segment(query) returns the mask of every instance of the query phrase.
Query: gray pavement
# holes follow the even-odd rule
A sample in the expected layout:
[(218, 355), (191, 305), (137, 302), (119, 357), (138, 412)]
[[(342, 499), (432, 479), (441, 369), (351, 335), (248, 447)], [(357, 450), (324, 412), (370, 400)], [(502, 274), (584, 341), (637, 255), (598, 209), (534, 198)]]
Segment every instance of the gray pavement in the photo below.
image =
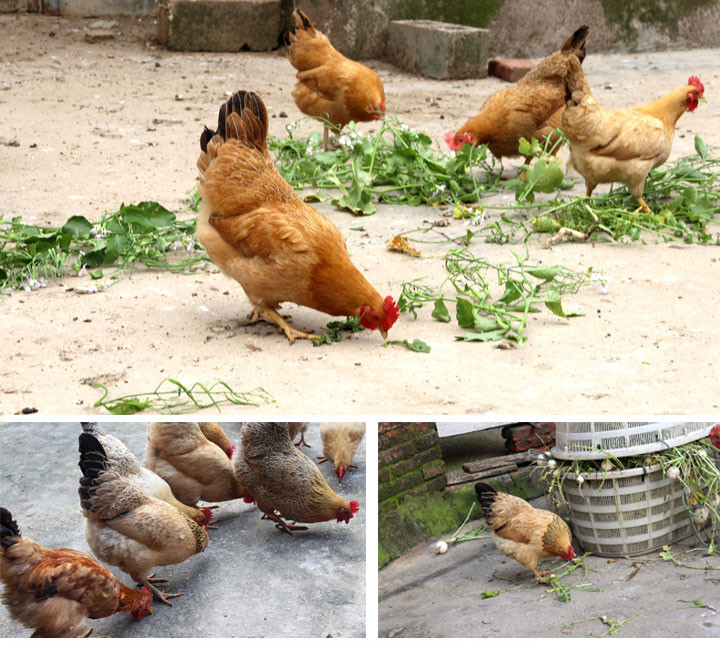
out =
[[(213, 515), (220, 520), (218, 530), (211, 531), (208, 549), (182, 563), (155, 569), (159, 576), (169, 579), (168, 590), (186, 594), (173, 600), (174, 608), (154, 603), (154, 614), (138, 621), (124, 614), (93, 621), (95, 636), (124, 637), (361, 637), (365, 635), (365, 581), (366, 477), (365, 444), (363, 440), (353, 462), (360, 467), (350, 471), (339, 485), (330, 462), (319, 467), (335, 491), (345, 498), (359, 501), (360, 511), (349, 524), (332, 522), (310, 525), (310, 529), (292, 536), (278, 532), (270, 521), (261, 521), (257, 509), (238, 500), (222, 503)], [(84, 536), (84, 523), (77, 492), (79, 476), (77, 438), (81, 430), (79, 423), (0, 423), (0, 505), (9, 508), (24, 534), (49, 548), (67, 547), (90, 552)], [(101, 426), (121, 439), (142, 460), (146, 423), (102, 421)], [(0, 637), (27, 637), (31, 630), (12, 620), (4, 607), (0, 605)], [(302, 449), (313, 458), (322, 454), (318, 424), (311, 424), (306, 439), (312, 447)], [(240, 423), (221, 423), (234, 444), (240, 442)], [(124, 572), (112, 569), (125, 584), (132, 582)]]
[[(613, 560), (592, 556), (585, 558), (589, 569), (586, 584), (601, 591), (572, 590), (570, 602), (560, 602), (547, 586), (535, 583), (531, 572), (498, 551), (490, 539), (471, 540), (452, 545), (444, 555), (437, 555), (433, 547), (437, 539), (420, 545), (379, 571), (379, 636), (385, 637), (581, 637), (588, 632), (598, 636), (610, 628), (597, 619), (563, 628), (568, 623), (599, 616), (615, 621), (626, 620), (642, 609), (637, 617), (627, 622), (614, 637), (720, 637), (720, 617), (719, 612), (677, 601), (698, 599), (720, 611), (720, 556), (706, 557), (703, 550), (693, 550), (697, 542), (689, 539), (671, 546), (677, 560), (695, 567), (715, 567), (719, 570), (688, 569), (660, 560), (657, 553), (638, 558), (642, 563), (625, 559)], [(562, 581), (568, 584), (579, 584), (583, 571), (579, 569)], [(551, 569), (563, 563), (560, 559), (541, 561), (541, 569)], [(483, 591), (504, 591), (499, 596), (482, 599)], [(478, 520), (467, 527), (482, 526), (483, 522)], [(541, 506), (540, 500), (533, 500), (533, 506)]]

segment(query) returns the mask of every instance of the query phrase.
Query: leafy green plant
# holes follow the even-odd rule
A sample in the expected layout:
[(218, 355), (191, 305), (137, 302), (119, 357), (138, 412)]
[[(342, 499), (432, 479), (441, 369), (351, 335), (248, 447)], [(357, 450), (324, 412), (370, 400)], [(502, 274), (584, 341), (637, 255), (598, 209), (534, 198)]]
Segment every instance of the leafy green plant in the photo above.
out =
[(423, 341), (419, 339), (415, 339), (411, 342), (407, 340), (398, 340), (388, 341), (382, 344), (384, 346), (395, 345), (399, 345), (407, 347), (410, 351), (421, 353), (428, 353), (432, 350), (429, 345)]
[(356, 333), (364, 330), (356, 316), (348, 316), (345, 321), (331, 321), (327, 323), (326, 328), (327, 331), (319, 335), (319, 337), (311, 341), (314, 346), (319, 346), (325, 344), (331, 344), (342, 340), (342, 331)]
[[(537, 305), (543, 305), (556, 316), (567, 318), (584, 314), (565, 310), (561, 300), (562, 295), (577, 292), (588, 279), (588, 275), (576, 273), (560, 266), (546, 267), (528, 263), (529, 253), (526, 246), (524, 258), (513, 252), (516, 265), (492, 264), (487, 260), (474, 256), (468, 248), (450, 250), (445, 257), (445, 265), (448, 275), (437, 289), (429, 287), (420, 279), (404, 282), (398, 304), (402, 312), (410, 312), (417, 318), (417, 311), (429, 302), (433, 304), (432, 318), (448, 324), (453, 319), (447, 304), (454, 303), (456, 321), (460, 328), (469, 330), (455, 338), (466, 341), (491, 341), (507, 338), (522, 344), (527, 338), (524, 334), (529, 314), (539, 312)], [(498, 286), (503, 290), (500, 295), (494, 294), (491, 284), (493, 272)], [(444, 290), (448, 286), (453, 289), (448, 295)]]
[[(171, 212), (156, 202), (142, 202), (134, 205), (122, 205), (118, 211), (104, 214), (98, 222), (92, 222), (81, 216), (73, 216), (61, 227), (40, 226), (23, 223), (18, 216), (10, 220), (0, 217), (0, 289), (6, 288), (32, 290), (46, 285), (48, 280), (60, 278), (70, 271), (78, 275), (85, 267), (95, 279), (102, 277), (101, 267), (117, 266), (121, 271), (132, 264), (141, 264), (145, 266), (175, 272), (191, 271), (209, 258), (198, 250), (195, 238), (195, 220), (181, 221)], [(170, 257), (176, 251), (184, 255), (183, 259), (171, 262)]]
[(93, 407), (102, 407), (114, 415), (128, 415), (146, 411), (163, 412), (173, 414), (183, 414), (198, 409), (215, 408), (219, 413), (223, 404), (258, 406), (262, 403), (276, 402), (274, 398), (262, 387), (243, 393), (235, 392), (232, 387), (223, 381), (219, 381), (208, 388), (198, 381), (188, 388), (176, 379), (166, 378), (151, 392), (125, 395), (108, 400), (109, 391), (107, 387), (97, 382), (89, 382), (89, 385), (103, 390), (103, 394)]
[(594, 634), (586, 632), (584, 635), (587, 637), (603, 637), (609, 635), (613, 635), (624, 628), (625, 624), (634, 619), (644, 611), (644, 607), (633, 615), (626, 619), (622, 620), (616, 620), (610, 619), (605, 616), (596, 616), (589, 618), (583, 619), (569, 623), (560, 626), (562, 629), (585, 622), (596, 620), (600, 620), (605, 625), (609, 627), (608, 630), (600, 634)]
[[(269, 148), (275, 155), (280, 172), (296, 190), (309, 189), (339, 189), (342, 195), (332, 200), (334, 204), (358, 215), (368, 215), (376, 211), (376, 202), (413, 205), (465, 202), (475, 202), (487, 194), (500, 191), (500, 168), (484, 146), (466, 146), (455, 154), (433, 151), (432, 140), (426, 134), (410, 128), (392, 114), (381, 120), (379, 134), (364, 136), (358, 133), (354, 123), (350, 123), (339, 138), (340, 148), (328, 151), (321, 151), (320, 133), (316, 131), (305, 137), (294, 136), (297, 123), (286, 126), (289, 137), (285, 139), (268, 138)], [(309, 199), (325, 199), (323, 193), (313, 193)], [(476, 174), (484, 174), (484, 181), (478, 181)]]

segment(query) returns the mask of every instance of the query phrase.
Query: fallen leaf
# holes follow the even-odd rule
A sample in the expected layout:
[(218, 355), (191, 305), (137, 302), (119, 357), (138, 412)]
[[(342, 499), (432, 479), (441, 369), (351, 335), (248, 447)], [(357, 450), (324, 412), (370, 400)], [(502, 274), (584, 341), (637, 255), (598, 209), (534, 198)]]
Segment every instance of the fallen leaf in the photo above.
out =
[(388, 246), (390, 250), (395, 250), (401, 252), (406, 253), (413, 256), (420, 257), (421, 253), (412, 247), (410, 245), (407, 236), (396, 236), (389, 242)]

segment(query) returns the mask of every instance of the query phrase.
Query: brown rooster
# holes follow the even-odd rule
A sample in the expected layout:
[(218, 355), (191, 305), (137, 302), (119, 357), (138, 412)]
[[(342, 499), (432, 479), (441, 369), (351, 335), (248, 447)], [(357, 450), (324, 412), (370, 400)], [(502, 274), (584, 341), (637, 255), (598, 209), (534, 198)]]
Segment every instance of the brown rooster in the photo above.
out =
[(118, 567), (140, 584), (145, 584), (160, 601), (172, 606), (168, 599), (182, 594), (166, 594), (151, 584), (168, 581), (147, 576), (154, 566), (178, 563), (204, 550), (208, 542), (208, 533), (186, 514), (167, 503), (146, 494), (130, 480), (113, 470), (102, 445), (96, 437), (90, 434), (80, 434), (80, 467), (84, 475), (80, 480), (79, 496), (86, 520), (86, 538), (93, 552), (100, 560)]
[(202, 526), (208, 526), (212, 517), (211, 508), (198, 509), (183, 503), (176, 497), (168, 484), (164, 479), (147, 468), (143, 467), (133, 453), (117, 438), (101, 429), (96, 422), (81, 422), (83, 432), (95, 436), (103, 447), (112, 468), (121, 475), (128, 478), (146, 494), (164, 501), (186, 514)]
[[(225, 501), (244, 497), (247, 493), (234, 474), (230, 458), (233, 450), (229, 440), (219, 425), (210, 423), (166, 422), (155, 422), (148, 425), (145, 462), (152, 471), (164, 479), (170, 486), (175, 496), (184, 503), (194, 506), (201, 500), (211, 502)], [(216, 442), (228, 445), (226, 453)], [(214, 438), (215, 442), (208, 439), (208, 434)]]
[(539, 559), (557, 556), (567, 561), (576, 557), (572, 544), (572, 534), (566, 523), (556, 514), (546, 510), (535, 508), (521, 498), (508, 494), (494, 491), (488, 484), (480, 482), (474, 486), (486, 522), (493, 531), (493, 539), (498, 549), (532, 571), (539, 582), (546, 582), (545, 578), (550, 572), (537, 570)]
[[(289, 61), (297, 70), (298, 81), (292, 94), (299, 109), (306, 115), (326, 118), (338, 132), (351, 121), (368, 121), (380, 118), (385, 115), (385, 97), (383, 84), (378, 74), (364, 65), (348, 59), (336, 50), (325, 35), (316, 29), (306, 14), (297, 8), (293, 13), (295, 24), (284, 36)], [(324, 148), (328, 148), (328, 125), (323, 130)]]
[(130, 614), (138, 620), (152, 611), (153, 597), (148, 588), (131, 589), (122, 584), (109, 570), (88, 554), (66, 548), (48, 549), (21, 535), (17, 524), (8, 509), (0, 508), (0, 580), (3, 584), (2, 601), (13, 618), (33, 629), (32, 637), (87, 637), (92, 631), (87, 620), (106, 617), (118, 612)]
[(278, 528), (289, 533), (294, 530), (308, 529), (307, 527), (289, 524), (285, 521), (312, 523), (332, 520), (348, 522), (359, 509), (359, 504), (355, 501), (347, 502), (334, 493), (313, 461), (294, 446), (289, 436), (287, 424), (252, 422), (243, 424), (241, 448), (234, 454), (233, 463), (237, 476), (248, 489), (259, 509), (276, 521)]
[(197, 224), (198, 237), (211, 258), (223, 272), (239, 282), (253, 306), (250, 318), (253, 323), (262, 320), (276, 325), (292, 343), (297, 338), (318, 338), (314, 334), (292, 328), (277, 311), (281, 302), (292, 302), (336, 316), (357, 316), (366, 329), (378, 329), (384, 338), (398, 317), (399, 309), (390, 295), (383, 299), (351, 262), (342, 234), (327, 218), (301, 200), (275, 168), (266, 145), (268, 115), (262, 100), (255, 93), (240, 91), (220, 108), (217, 133), (206, 128), (200, 140), (202, 152), (198, 160), (202, 201)]
[(357, 468), (351, 462), (359, 444), (365, 434), (365, 423), (324, 423), (319, 427), (323, 446), (323, 455), (319, 463), (329, 460), (334, 464), (338, 480), (341, 481), (349, 468)]
[[(486, 144), (496, 158), (521, 156), (518, 147), (520, 138), (542, 140), (560, 126), (563, 111), (565, 107), (565, 82), (571, 57), (581, 61), (585, 58), (585, 43), (590, 28), (583, 24), (571, 37), (558, 52), (553, 53), (538, 64), (516, 84), (505, 88), (490, 96), (484, 103), (479, 114), (471, 118), (455, 133), (446, 133), (445, 140), (451, 149), (457, 150), (466, 145), (479, 145)], [(524, 161), (529, 164), (530, 157)]]

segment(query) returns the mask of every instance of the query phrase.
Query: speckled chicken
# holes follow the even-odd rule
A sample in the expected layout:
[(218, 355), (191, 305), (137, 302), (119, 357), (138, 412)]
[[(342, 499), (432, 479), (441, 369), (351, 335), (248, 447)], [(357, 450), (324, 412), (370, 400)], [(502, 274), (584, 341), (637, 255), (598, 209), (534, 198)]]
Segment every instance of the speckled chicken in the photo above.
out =
[(295, 447), (290, 439), (287, 423), (250, 422), (243, 425), (241, 448), (237, 450), (233, 458), (233, 466), (238, 477), (248, 489), (259, 509), (276, 521), (278, 527), (288, 533), (308, 527), (289, 524), (285, 521), (311, 523), (333, 520), (348, 522), (359, 509), (359, 504), (355, 501), (346, 502), (332, 490), (314, 462)]
[(320, 463), (328, 460), (333, 462), (339, 482), (341, 481), (349, 468), (357, 468), (351, 462), (359, 444), (365, 434), (365, 423), (323, 423), (320, 427), (320, 431), (324, 456), (320, 459)]
[(235, 476), (230, 459), (235, 449), (218, 423), (155, 422), (148, 425), (146, 447), (144, 460), (148, 467), (168, 483), (176, 497), (185, 503), (194, 506), (201, 500), (211, 502), (225, 501), (243, 497), (248, 493)]
[(550, 572), (538, 570), (539, 559), (557, 556), (567, 561), (576, 557), (572, 544), (572, 534), (567, 524), (556, 514), (544, 509), (537, 509), (521, 498), (508, 494), (496, 491), (487, 484), (479, 482), (474, 486), (486, 522), (493, 531), (493, 539), (498, 550), (517, 561), (532, 571), (539, 582), (546, 582), (545, 578)]
[(167, 503), (146, 494), (128, 478), (113, 470), (102, 445), (94, 435), (80, 434), (80, 467), (84, 476), (80, 479), (79, 495), (86, 521), (86, 538), (94, 554), (102, 561), (118, 567), (139, 583), (147, 585), (158, 600), (170, 605), (169, 599), (183, 594), (168, 594), (159, 590), (153, 583), (168, 582), (148, 575), (152, 567), (179, 563), (204, 550), (208, 542), (208, 533), (186, 514)]
[[(292, 94), (299, 109), (306, 115), (325, 118), (339, 130), (351, 121), (368, 121), (380, 118), (386, 113), (384, 86), (378, 74), (363, 64), (348, 59), (334, 48), (325, 34), (316, 29), (306, 14), (298, 9), (293, 12), (295, 24), (285, 35), (285, 44), (290, 62), (298, 70), (296, 76), (298, 80)], [(328, 148), (328, 127), (324, 126), (323, 134), (324, 148)]]
[(0, 508), (0, 580), (3, 585), (2, 601), (12, 618), (33, 629), (32, 637), (85, 637), (93, 631), (87, 620), (106, 617), (119, 612), (130, 614), (137, 620), (152, 612), (153, 597), (148, 588), (131, 589), (122, 584), (109, 570), (88, 554), (67, 548), (49, 549), (22, 535), (16, 522), (6, 508)]
[(83, 432), (95, 436), (103, 447), (112, 469), (131, 480), (145, 493), (168, 503), (185, 513), (202, 526), (207, 526), (211, 520), (212, 514), (211, 509), (198, 509), (181, 502), (173, 493), (170, 486), (164, 479), (147, 468), (143, 467), (135, 456), (125, 445), (121, 440), (101, 429), (97, 423), (89, 422), (81, 422)]

